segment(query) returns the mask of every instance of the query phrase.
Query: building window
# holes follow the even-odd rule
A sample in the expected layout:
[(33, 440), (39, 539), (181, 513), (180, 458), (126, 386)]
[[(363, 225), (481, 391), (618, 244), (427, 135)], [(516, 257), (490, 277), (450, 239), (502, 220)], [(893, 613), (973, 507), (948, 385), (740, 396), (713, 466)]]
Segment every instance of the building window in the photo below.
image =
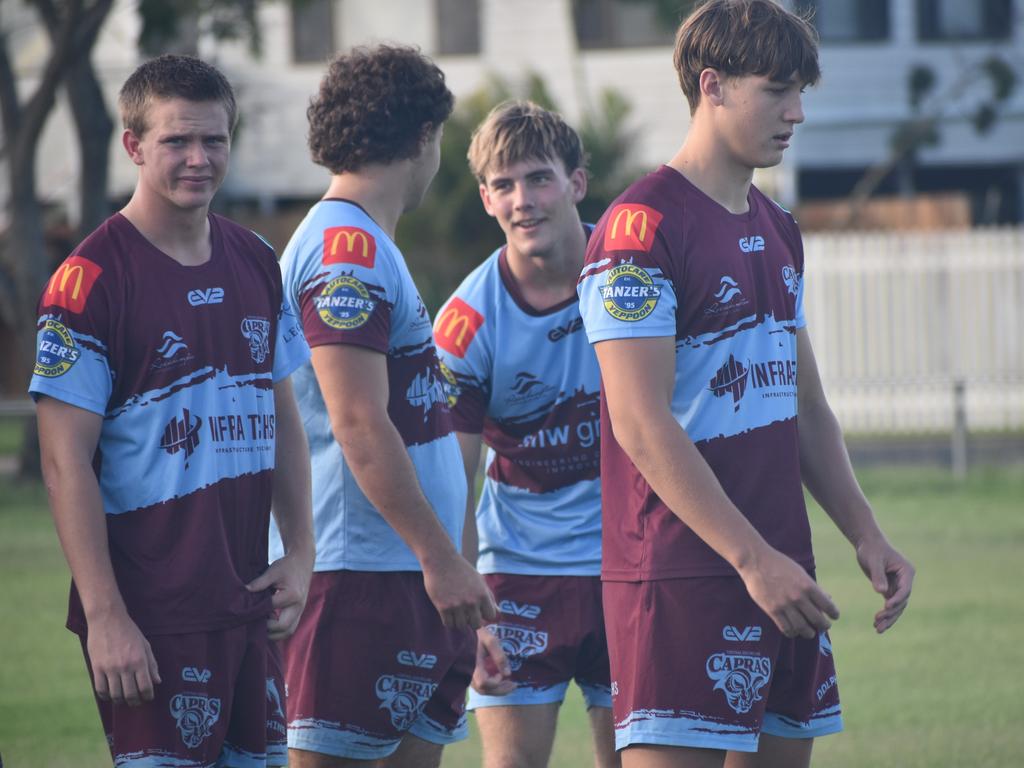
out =
[(333, 0), (292, 0), (291, 4), (293, 61), (297, 63), (322, 63), (335, 52)]
[(812, 14), (812, 20), (822, 41), (831, 42), (854, 42), (887, 40), (890, 35), (889, 0), (800, 0), (795, 4), (798, 11)]
[(950, 40), (1009, 39), (1013, 28), (1013, 15), (1012, 0), (974, 0), (968, 3), (961, 0), (917, 0), (918, 32), (920, 39), (928, 41)]
[(441, 55), (457, 55), (478, 54), (480, 50), (480, 0), (437, 0), (436, 8), (437, 16), (437, 52)]
[(679, 23), (669, 24), (658, 16), (658, 4), (654, 2), (639, 2), (635, 0), (573, 0), (574, 20), (579, 47), (583, 49), (617, 48), (673, 45), (675, 28)]

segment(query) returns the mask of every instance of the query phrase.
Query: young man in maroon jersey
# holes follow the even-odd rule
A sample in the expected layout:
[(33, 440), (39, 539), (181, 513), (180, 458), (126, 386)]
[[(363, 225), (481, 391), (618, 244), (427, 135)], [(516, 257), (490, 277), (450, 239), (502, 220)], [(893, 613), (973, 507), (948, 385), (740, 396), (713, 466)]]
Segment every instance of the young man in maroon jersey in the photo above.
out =
[[(309, 458), (288, 375), (310, 355), (295, 315), (284, 298), (279, 268), (271, 248), (259, 236), (207, 210), (226, 173), (236, 108), (231, 86), (219, 71), (195, 58), (165, 55), (140, 66), (122, 87), (123, 146), (138, 170), (138, 183), (128, 204), (94, 231), (55, 272), (40, 299), (37, 359), (30, 390), (36, 399), (44, 474), (57, 529), (73, 578), (67, 627), (80, 635), (111, 753), (118, 766), (286, 765), (283, 679), (277, 647), (270, 641), (293, 632), (305, 603), (313, 560)], [(267, 529), (271, 506), (285, 540), (284, 555), (267, 567)]]
[(793, 216), (751, 186), (753, 170), (778, 165), (797, 124), (802, 123), (801, 90), (819, 79), (815, 33), (808, 23), (769, 0), (712, 0), (698, 8), (678, 30), (674, 61), (693, 116), (685, 142), (668, 164), (631, 186), (606, 212), (591, 239), (579, 287), (583, 319), (601, 366), (604, 398), (602, 409), (603, 580), (612, 674), (613, 711), (623, 766), (807, 766), (814, 737), (838, 731), (843, 727), (827, 629), (839, 610), (815, 580), (809, 526), (800, 484), (805, 484), (855, 548), (858, 562), (885, 602), (874, 623), (882, 633), (901, 616), (910, 594), (915, 569), (887, 541), (855, 479), (837, 422), (824, 397), (803, 315), (803, 251)]

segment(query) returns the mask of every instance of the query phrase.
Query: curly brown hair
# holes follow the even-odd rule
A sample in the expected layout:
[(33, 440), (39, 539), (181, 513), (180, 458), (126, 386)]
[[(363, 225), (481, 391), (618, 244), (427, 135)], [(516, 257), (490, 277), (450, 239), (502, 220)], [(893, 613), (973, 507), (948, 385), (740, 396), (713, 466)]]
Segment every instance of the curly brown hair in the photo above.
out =
[(307, 110), (309, 125), (308, 143), (313, 161), (335, 174), (353, 172), (370, 163), (385, 164), (417, 156), (430, 133), (443, 124), (453, 111), (454, 97), (446, 85), (443, 72), (415, 47), (379, 45), (372, 47), (360, 47), (334, 58)]
[(706, 68), (716, 69), (727, 77), (739, 77), (749, 75), (764, 75), (774, 80), (786, 80), (795, 72), (804, 85), (814, 85), (820, 78), (817, 43), (819, 36), (807, 17), (790, 12), (772, 0), (706, 0), (678, 28), (673, 59), (681, 87), (689, 102), (691, 114), (695, 113), (700, 100), (700, 74)]
[(179, 98), (194, 102), (217, 101), (223, 105), (227, 113), (229, 130), (234, 128), (237, 115), (237, 107), (232, 87), (222, 73), (211, 65), (195, 57), (179, 55), (165, 54), (143, 63), (129, 77), (121, 88), (118, 101), (124, 127), (140, 138), (147, 130), (146, 115), (152, 100)]

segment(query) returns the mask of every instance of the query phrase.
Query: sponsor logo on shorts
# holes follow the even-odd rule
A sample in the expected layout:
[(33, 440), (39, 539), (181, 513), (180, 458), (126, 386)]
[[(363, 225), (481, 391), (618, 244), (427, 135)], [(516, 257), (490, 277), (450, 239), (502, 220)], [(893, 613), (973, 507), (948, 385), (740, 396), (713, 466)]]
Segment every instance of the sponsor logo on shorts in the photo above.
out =
[(621, 204), (614, 207), (608, 217), (608, 224), (604, 236), (604, 247), (605, 251), (622, 250), (634, 250), (649, 251), (653, 243), (656, 230), (663, 217), (660, 212), (648, 206), (637, 204)]
[(487, 630), (494, 636), (498, 638), (507, 657), (512, 671), (518, 670), (527, 657), (541, 653), (548, 648), (548, 632), (513, 625), (501, 624), (487, 625)]
[(45, 377), (54, 378), (63, 375), (77, 362), (81, 355), (81, 351), (77, 346), (69, 330), (61, 323), (55, 320), (47, 319), (38, 335), (36, 362), (34, 368), (34, 374)]
[(192, 413), (189, 409), (183, 408), (181, 418), (173, 417), (165, 427), (159, 446), (170, 455), (180, 452), (184, 452), (185, 466), (187, 470), (192, 455), (200, 442), (200, 428), (202, 421), (201, 417)]
[(661, 294), (660, 286), (655, 285), (647, 270), (627, 262), (608, 271), (606, 285), (599, 288), (604, 307), (611, 316), (620, 321), (635, 322), (645, 319), (654, 311)]
[(500, 612), (520, 617), (532, 619), (536, 618), (540, 615), (542, 610), (540, 606), (529, 604), (521, 604), (509, 599), (503, 599), (498, 604), (498, 608)]
[(763, 237), (755, 234), (754, 236), (739, 238), (738, 244), (741, 251), (745, 253), (757, 252), (765, 250), (765, 242)]
[(375, 264), (376, 243), (374, 237), (367, 231), (358, 227), (350, 226), (328, 227), (324, 232), (324, 244), (322, 262), (325, 265), (340, 263), (358, 264), (372, 270)]
[(819, 652), (821, 656), (828, 657), (832, 655), (832, 645), (830, 640), (826, 633), (822, 632), (819, 635)]
[(436, 405), (448, 405), (449, 395), (442, 379), (436, 376), (433, 370), (428, 367), (423, 372), (416, 374), (406, 391), (406, 400), (412, 407), (421, 407), (423, 411), (423, 419), (425, 423), (428, 419), (430, 410)]
[(564, 326), (557, 325), (548, 332), (547, 336), (550, 341), (556, 342), (582, 329), (583, 325), (582, 317), (577, 317)]
[(833, 674), (821, 685), (817, 688), (816, 692), (817, 700), (820, 702), (830, 690), (834, 688), (837, 682), (837, 677)]
[(269, 338), (271, 326), (269, 319), (255, 316), (248, 316), (243, 319), (240, 327), (243, 337), (247, 339), (249, 343), (251, 357), (255, 363), (262, 364), (269, 355)]
[(189, 682), (194, 682), (204, 684), (208, 682), (212, 676), (212, 672), (208, 669), (201, 669), (194, 667), (183, 667), (181, 673), (182, 680)]
[(757, 654), (726, 652), (712, 654), (706, 661), (706, 672), (715, 683), (712, 690), (722, 690), (730, 707), (739, 714), (749, 713), (755, 702), (762, 700), (760, 692), (770, 679), (772, 666), (769, 658)]
[(366, 323), (378, 302), (370, 296), (369, 292), (363, 283), (353, 276), (346, 275), (334, 279), (325, 286), (320, 295), (314, 299), (315, 304), (322, 321), (330, 327), (341, 330), (352, 330), (360, 327)]
[(54, 305), (62, 307), (76, 314), (82, 313), (89, 295), (97, 279), (103, 271), (100, 266), (89, 260), (79, 256), (71, 256), (60, 265), (51, 278), (43, 295), (42, 304), (46, 306)]
[(762, 637), (762, 628), (759, 626), (746, 626), (742, 628), (738, 628), (730, 625), (726, 625), (721, 632), (724, 640), (738, 642), (753, 642), (760, 641)]
[(174, 696), (170, 703), (170, 711), (175, 720), (183, 742), (189, 748), (196, 748), (207, 738), (211, 735), (211, 729), (219, 719), (221, 708), (221, 700), (199, 694), (181, 693)]
[(452, 299), (437, 319), (434, 329), (435, 340), (438, 346), (450, 353), (460, 358), (464, 357), (475, 335), (484, 322), (485, 317), (464, 301), (457, 297)]
[(396, 657), (398, 663), (408, 666), (426, 669), (433, 669), (437, 662), (437, 655), (426, 653), (420, 654), (414, 651), (408, 650), (400, 650)]
[(218, 304), (222, 303), (224, 298), (224, 289), (219, 287), (214, 287), (206, 289), (194, 289), (187, 292), (187, 302), (193, 307), (198, 306)]
[(610, 692), (613, 697), (619, 695), (619, 687), (618, 682), (613, 680), (610, 685)]
[(798, 295), (801, 280), (801, 276), (791, 265), (785, 265), (781, 271), (783, 281), (787, 288), (787, 292), (795, 296)]
[(393, 726), (400, 731), (407, 731), (419, 716), (421, 711), (438, 686), (428, 681), (396, 675), (382, 675), (376, 680), (375, 693), (381, 701), (380, 708), (385, 709), (389, 712)]
[(277, 688), (276, 681), (272, 678), (268, 677), (266, 680), (266, 696), (270, 713), (283, 719), (285, 715), (281, 697)]

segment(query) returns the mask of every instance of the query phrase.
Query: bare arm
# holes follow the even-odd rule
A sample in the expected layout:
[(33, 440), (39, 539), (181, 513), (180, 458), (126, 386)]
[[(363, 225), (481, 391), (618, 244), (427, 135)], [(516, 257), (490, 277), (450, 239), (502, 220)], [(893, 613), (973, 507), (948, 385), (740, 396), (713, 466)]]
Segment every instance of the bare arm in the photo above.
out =
[(471, 433), (456, 432), (462, 456), (467, 485), (467, 508), (462, 543), (462, 554), (470, 563), (475, 565), (478, 553), (479, 541), (475, 515), (476, 503), (475, 495), (476, 487), (476, 476), (479, 465), (482, 443), (482, 435)]
[(92, 464), (102, 425), (102, 416), (49, 397), (43, 397), (38, 402), (37, 413), (43, 474), (57, 533), (81, 599), (88, 627), (87, 648), (92, 669), (94, 687), (99, 698), (135, 706), (153, 699), (153, 687), (162, 681), (149, 643), (129, 616), (115, 579), (108, 546), (106, 520), (99, 488)]
[(798, 356), (798, 414), (801, 472), (805, 485), (855, 549), (859, 564), (877, 592), (885, 597), (884, 608), (875, 615), (874, 626), (880, 634), (895, 623), (905, 608), (911, 592), (915, 571), (911, 563), (891, 546), (878, 525), (873, 512), (855, 477), (843, 439), (841, 429), (825, 397), (808, 332), (804, 327), (797, 332)]
[(324, 399), (334, 434), (361, 489), (377, 510), (412, 550), (423, 570), (425, 588), (446, 626), (478, 628), (497, 614), (494, 602), (482, 578), (460, 554), (444, 529), (420, 488), (413, 465), (401, 437), (387, 413), (389, 390), (385, 356), (375, 351), (354, 345), (339, 344), (313, 347), (312, 362)]
[(675, 372), (674, 338), (668, 337), (641, 339), (622, 339), (600, 342), (596, 346), (614, 436), (659, 497), (690, 528), (737, 570), (753, 600), (766, 612), (785, 635), (810, 637), (830, 626), (829, 617), (838, 618), (838, 609), (800, 565), (770, 546), (728, 498), (706, 462), (670, 411)]
[(272, 602), (275, 613), (268, 622), (269, 637), (279, 640), (294, 633), (305, 604), (315, 557), (315, 548), (312, 526), (310, 461), (307, 443), (289, 378), (274, 384), (275, 420), (276, 425), (272, 509), (286, 554), (246, 587), (252, 591), (273, 590)]

